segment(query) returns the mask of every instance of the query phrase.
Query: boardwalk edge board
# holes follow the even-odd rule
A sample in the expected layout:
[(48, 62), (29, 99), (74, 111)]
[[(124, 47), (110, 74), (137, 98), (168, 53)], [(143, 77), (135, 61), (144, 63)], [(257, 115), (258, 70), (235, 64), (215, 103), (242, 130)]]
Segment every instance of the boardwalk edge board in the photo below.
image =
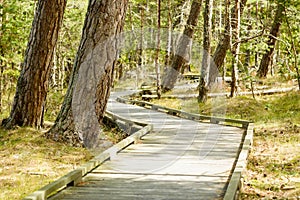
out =
[(233, 172), (232, 173), (226, 192), (223, 199), (226, 200), (231, 200), (238, 199), (239, 192), (241, 188), (242, 183), (241, 182), (242, 174), (245, 170), (247, 165), (247, 159), (251, 149), (253, 142), (253, 131), (254, 127), (253, 123), (249, 123), (248, 127), (247, 128), (244, 140), (242, 143), (242, 146)]
[[(242, 96), (251, 95), (255, 95), (259, 96), (264, 95), (269, 95), (273, 94), (284, 93), (293, 91), (297, 90), (297, 86), (292, 86), (294, 87), (284, 88), (280, 88), (264, 90), (258, 90), (251, 92), (252, 91), (246, 92), (240, 92), (239, 95), (244, 95)], [(189, 99), (198, 97), (198, 94), (187, 94), (183, 95), (166, 95), (160, 98), (173, 99), (177, 98), (182, 99)], [(225, 96), (223, 97), (230, 96), (230, 93), (224, 92), (222, 93), (210, 93), (209, 92), (208, 97), (220, 97)], [(142, 98), (153, 99), (157, 99), (158, 97), (158, 96), (154, 94), (150, 95), (144, 94), (146, 95), (142, 95)]]
[(137, 125), (142, 126), (142, 128), (113, 146), (106, 150), (89, 161), (76, 169), (70, 172), (56, 180), (27, 196), (22, 200), (45, 200), (53, 195), (69, 186), (73, 186), (77, 185), (81, 181), (84, 176), (107, 160), (113, 157), (120, 151), (125, 148), (129, 145), (138, 141), (140, 138), (149, 133), (153, 130), (153, 126), (150, 124), (139, 122), (136, 120), (129, 120), (121, 117), (108, 111), (107, 110), (106, 116), (114, 120), (119, 120), (132, 125), (136, 124)]
[(131, 104), (141, 106), (150, 109), (158, 111), (177, 116), (183, 118), (198, 121), (213, 123), (217, 124), (221, 123), (225, 124), (226, 122), (231, 124), (240, 125), (245, 131), (243, 140), (241, 141), (241, 145), (240, 150), (238, 154), (238, 158), (232, 172), (223, 200), (233, 200), (238, 199), (238, 195), (241, 188), (241, 182), (242, 174), (246, 168), (248, 156), (250, 152), (253, 142), (253, 135), (254, 123), (246, 120), (239, 120), (235, 119), (225, 118), (195, 114), (185, 112), (180, 110), (174, 109), (169, 108), (154, 104), (145, 101), (131, 100), (126, 97), (117, 97), (117, 101), (121, 103)]
[(196, 121), (207, 122), (217, 124), (223, 124), (227, 123), (229, 124), (233, 124), (236, 126), (240, 126), (245, 129), (247, 129), (248, 125), (252, 122), (246, 120), (234, 119), (227, 118), (221, 117), (211, 116), (196, 114), (194, 114), (183, 111), (162, 106), (150, 103), (146, 101), (131, 100), (127, 98), (123, 97), (119, 97), (118, 96), (117, 101), (121, 103), (131, 104), (141, 106), (150, 109), (158, 111), (167, 113), (168, 114), (180, 117), (186, 119), (188, 119)]

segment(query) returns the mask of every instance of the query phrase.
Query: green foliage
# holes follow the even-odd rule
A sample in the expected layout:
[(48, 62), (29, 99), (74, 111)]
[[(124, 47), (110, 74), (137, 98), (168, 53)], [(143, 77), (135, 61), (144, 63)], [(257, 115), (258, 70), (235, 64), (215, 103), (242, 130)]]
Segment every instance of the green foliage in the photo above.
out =
[(32, 0), (28, 1), (22, 0), (20, 1), (14, 0), (10, 1), (6, 1), (3, 3), (2, 18), (2, 30), (0, 30), (2, 33), (0, 43), (2, 54), (2, 62), (4, 62), (6, 66), (13, 63), (17, 65), (21, 63), (23, 59), (23, 55), (25, 51), (30, 31), (33, 18), (34, 11), (35, 1)]
[(45, 121), (55, 122), (54, 121), (59, 113), (60, 105), (62, 105), (62, 104), (66, 90), (62, 91), (54, 90), (53, 89), (48, 92), (45, 112)]
[[(245, 63), (246, 59), (246, 51), (250, 51), (250, 61), (249, 66), (255, 66), (257, 70), (263, 54), (270, 48), (267, 44), (269, 34), (275, 15), (278, 2), (283, 4), (284, 2), (285, 10), (282, 23), (280, 29), (280, 35), (278, 36), (275, 48), (275, 56), (273, 61), (274, 73), (279, 73), (283, 77), (289, 80), (289, 79), (296, 78), (296, 72), (294, 68), (295, 63), (294, 54), (292, 47), (292, 40), (294, 40), (296, 48), (296, 52), (300, 53), (299, 44), (300, 41), (298, 36), (300, 29), (299, 30), (300, 24), (299, 1), (292, 0), (288, 1), (275, 0), (269, 1), (253, 1), (248, 1), (241, 23), (241, 38), (246, 38), (257, 35), (264, 29), (264, 33), (262, 36), (256, 37), (246, 42), (241, 44), (241, 56), (240, 54), (241, 63)], [(290, 23), (292, 38), (290, 35), (288, 25)], [(297, 62), (298, 66), (300, 62), (299, 57)], [(240, 69), (243, 73), (245, 68)], [(258, 56), (256, 61), (254, 55)], [(245, 73), (246, 77), (249, 74)], [(258, 8), (256, 5), (258, 2)]]
[[(52, 76), (56, 75), (55, 76), (55, 85), (53, 79), (51, 79), (50, 86), (54, 88), (54, 87), (58, 87), (60, 89), (67, 88), (68, 82), (79, 45), (82, 31), (85, 17), (85, 14), (87, 9), (88, 1), (81, 0), (77, 1), (75, 0), (71, 0), (67, 1), (67, 5), (65, 11), (63, 23), (59, 33), (59, 36), (54, 57), (55, 63), (54, 61), (55, 68), (52, 69)], [(60, 73), (65, 75), (62, 77), (58, 75)]]
[(79, 44), (83, 27), (83, 25), (85, 17), (85, 13), (87, 9), (87, 3), (89, 2), (82, 0), (79, 1), (73, 0), (67, 2), (67, 6), (65, 12), (63, 23), (62, 27), (60, 31), (59, 41), (57, 47), (57, 54), (61, 57), (65, 57), (74, 60)]

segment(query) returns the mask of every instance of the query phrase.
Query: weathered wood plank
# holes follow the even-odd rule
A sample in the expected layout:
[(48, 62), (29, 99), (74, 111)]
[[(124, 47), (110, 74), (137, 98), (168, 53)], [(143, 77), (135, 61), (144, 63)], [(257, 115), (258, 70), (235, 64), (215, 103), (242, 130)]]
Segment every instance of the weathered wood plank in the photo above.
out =
[[(157, 176), (149, 175), (151, 176), (137, 175), (122, 175), (116, 176), (116, 174), (111, 175), (111, 178), (108, 174), (103, 179), (103, 175), (97, 175), (101, 177), (90, 178), (86, 185), (80, 186), (75, 188), (71, 188), (67, 191), (65, 191), (58, 195), (56, 199), (60, 199), (60, 196), (64, 198), (69, 195), (87, 199), (89, 198), (120, 199), (128, 198), (139, 199), (200, 199), (205, 197), (215, 199), (222, 195), (215, 192), (216, 191), (222, 192), (223, 182), (212, 181), (213, 177), (209, 178), (212, 180), (198, 178), (200, 179), (192, 181), (189, 176), (181, 180), (173, 176), (167, 176), (174, 179), (166, 179), (166, 176)], [(102, 182), (98, 180), (102, 178)]]

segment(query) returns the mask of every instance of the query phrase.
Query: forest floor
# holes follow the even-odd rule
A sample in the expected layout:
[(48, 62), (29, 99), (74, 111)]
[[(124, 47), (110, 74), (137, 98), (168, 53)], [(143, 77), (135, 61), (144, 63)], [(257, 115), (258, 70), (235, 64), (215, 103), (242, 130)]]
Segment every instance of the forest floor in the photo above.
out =
[(0, 189), (1, 187), (0, 199), (5, 200), (22, 199), (27, 195), (65, 174), (91, 158), (90, 152), (82, 148), (75, 148), (59, 143), (54, 142), (45, 138), (42, 132), (31, 128), (18, 128), (14, 130), (6, 130), (0, 129)]
[[(28, 195), (71, 171), (92, 158), (95, 152), (84, 148), (74, 147), (61, 143), (55, 142), (44, 137), (45, 130), (40, 131), (30, 128), (17, 128), (13, 130), (7, 130), (0, 128), (0, 186), (1, 190), (0, 195), (0, 200), (11, 200), (22, 199)], [(106, 143), (114, 144), (123, 138), (123, 135), (118, 132), (115, 128), (107, 125), (103, 128), (103, 132), (107, 137)], [(99, 153), (100, 149), (97, 149), (97, 153)]]
[[(254, 143), (248, 161), (247, 169), (243, 176), (243, 184), (240, 199), (291, 199), (300, 200), (300, 93), (295, 91), (291, 92), (260, 96), (256, 96), (255, 99), (251, 96), (239, 96), (232, 98), (222, 97), (214, 98), (210, 98), (206, 104), (199, 104), (196, 98), (187, 99), (169, 98), (163, 98), (160, 100), (155, 99), (150, 101), (153, 103), (189, 112), (207, 115), (220, 115), (235, 119), (243, 119), (255, 122)], [(175, 89), (166, 96), (175, 95), (197, 93), (196, 89)], [(287, 87), (291, 85), (286, 85), (282, 87)]]

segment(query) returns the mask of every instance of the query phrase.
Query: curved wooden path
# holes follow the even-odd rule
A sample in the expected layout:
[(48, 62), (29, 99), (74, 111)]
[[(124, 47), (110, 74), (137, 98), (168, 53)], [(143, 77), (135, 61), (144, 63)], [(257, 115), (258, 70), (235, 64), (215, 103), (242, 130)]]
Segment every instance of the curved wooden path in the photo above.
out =
[[(154, 110), (132, 105), (117, 102), (116, 97), (126, 93), (113, 93), (108, 104), (108, 110), (113, 113), (125, 119), (144, 122), (146, 124), (152, 124), (153, 128), (152, 132), (147, 134), (133, 144), (129, 145), (124, 149), (120, 151), (110, 152), (109, 158), (102, 163), (95, 164), (96, 167), (84, 176), (81, 181), (76, 181), (75, 186), (67, 187), (49, 199), (84, 199), (88, 200), (97, 199), (122, 200), (141, 199), (173, 199), (182, 199), (186, 200), (191, 199), (233, 199), (238, 186), (237, 182), (240, 177), (240, 171), (236, 174), (236, 169), (241, 150), (242, 150), (246, 132), (244, 128), (201, 122), (170, 115), (166, 113)], [(243, 165), (247, 155), (243, 155)], [(232, 181), (235, 181), (232, 187)], [(29, 197), (26, 199), (35, 199)]]

